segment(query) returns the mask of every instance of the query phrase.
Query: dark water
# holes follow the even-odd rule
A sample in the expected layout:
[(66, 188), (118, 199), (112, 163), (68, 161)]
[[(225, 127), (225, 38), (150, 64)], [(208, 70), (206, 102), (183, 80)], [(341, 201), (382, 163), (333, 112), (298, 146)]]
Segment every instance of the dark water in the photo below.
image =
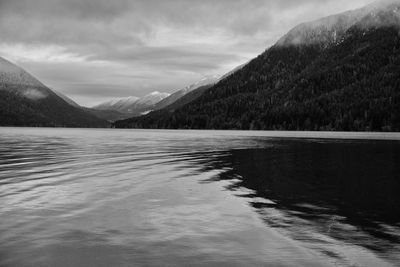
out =
[[(156, 131), (0, 128), (0, 266), (172, 266), (181, 265), (204, 266), (400, 266), (400, 141), (371, 141), (364, 138), (400, 139), (399, 135), (362, 134), (286, 133), (194, 131)], [(319, 136), (361, 138), (365, 140), (339, 140), (318, 139)], [(309, 139), (282, 138), (286, 136), (309, 136)]]

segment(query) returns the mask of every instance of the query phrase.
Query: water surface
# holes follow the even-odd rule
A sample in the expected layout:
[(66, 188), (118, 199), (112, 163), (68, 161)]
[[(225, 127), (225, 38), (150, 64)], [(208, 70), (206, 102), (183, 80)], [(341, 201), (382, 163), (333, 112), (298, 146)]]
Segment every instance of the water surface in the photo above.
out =
[(0, 128), (0, 266), (171, 266), (184, 265), (205, 266), (400, 266), (400, 138), (399, 134), (275, 132), (121, 130)]

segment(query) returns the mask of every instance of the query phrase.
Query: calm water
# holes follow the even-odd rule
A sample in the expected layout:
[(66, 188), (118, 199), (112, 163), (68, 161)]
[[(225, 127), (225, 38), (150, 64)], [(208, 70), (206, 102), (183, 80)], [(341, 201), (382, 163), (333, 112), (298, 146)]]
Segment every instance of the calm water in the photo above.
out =
[[(374, 141), (365, 139), (400, 139), (400, 135), (258, 132), (107, 130), (0, 128), (0, 266), (174, 266), (178, 265), (209, 266), (400, 266), (400, 142), (387, 140)], [(317, 139), (321, 136), (340, 139)]]

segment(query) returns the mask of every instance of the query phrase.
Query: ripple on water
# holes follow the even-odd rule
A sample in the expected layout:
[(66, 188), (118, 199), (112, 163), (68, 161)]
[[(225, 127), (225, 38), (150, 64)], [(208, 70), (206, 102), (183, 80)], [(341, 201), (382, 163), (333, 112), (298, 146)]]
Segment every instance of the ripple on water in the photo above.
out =
[[(265, 265), (282, 266), (400, 266), (400, 209), (399, 182), (400, 142), (394, 141), (338, 140), (342, 137), (359, 138), (387, 139), (388, 135), (366, 134), (338, 134), (296, 133), (193, 131), (154, 131), (0, 128), (0, 255), (0, 266), (130, 266), (134, 263), (153, 266), (168, 265), (231, 266)], [(315, 139), (325, 136), (338, 139)], [(310, 137), (314, 139), (297, 139), (293, 137)]]

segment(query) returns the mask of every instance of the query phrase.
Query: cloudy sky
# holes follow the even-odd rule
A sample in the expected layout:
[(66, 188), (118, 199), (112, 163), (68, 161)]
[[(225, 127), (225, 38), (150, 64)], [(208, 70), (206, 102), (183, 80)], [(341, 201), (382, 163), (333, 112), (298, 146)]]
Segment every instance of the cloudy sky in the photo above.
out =
[(0, 55), (26, 69), (49, 87), (62, 92), (81, 104), (89, 106), (110, 98), (129, 96), (142, 96), (153, 91), (172, 92), (194, 82), (207, 75), (223, 74), (261, 53), (291, 28), (299, 23), (362, 6), (373, 0), (162, 0), (0, 0)]

